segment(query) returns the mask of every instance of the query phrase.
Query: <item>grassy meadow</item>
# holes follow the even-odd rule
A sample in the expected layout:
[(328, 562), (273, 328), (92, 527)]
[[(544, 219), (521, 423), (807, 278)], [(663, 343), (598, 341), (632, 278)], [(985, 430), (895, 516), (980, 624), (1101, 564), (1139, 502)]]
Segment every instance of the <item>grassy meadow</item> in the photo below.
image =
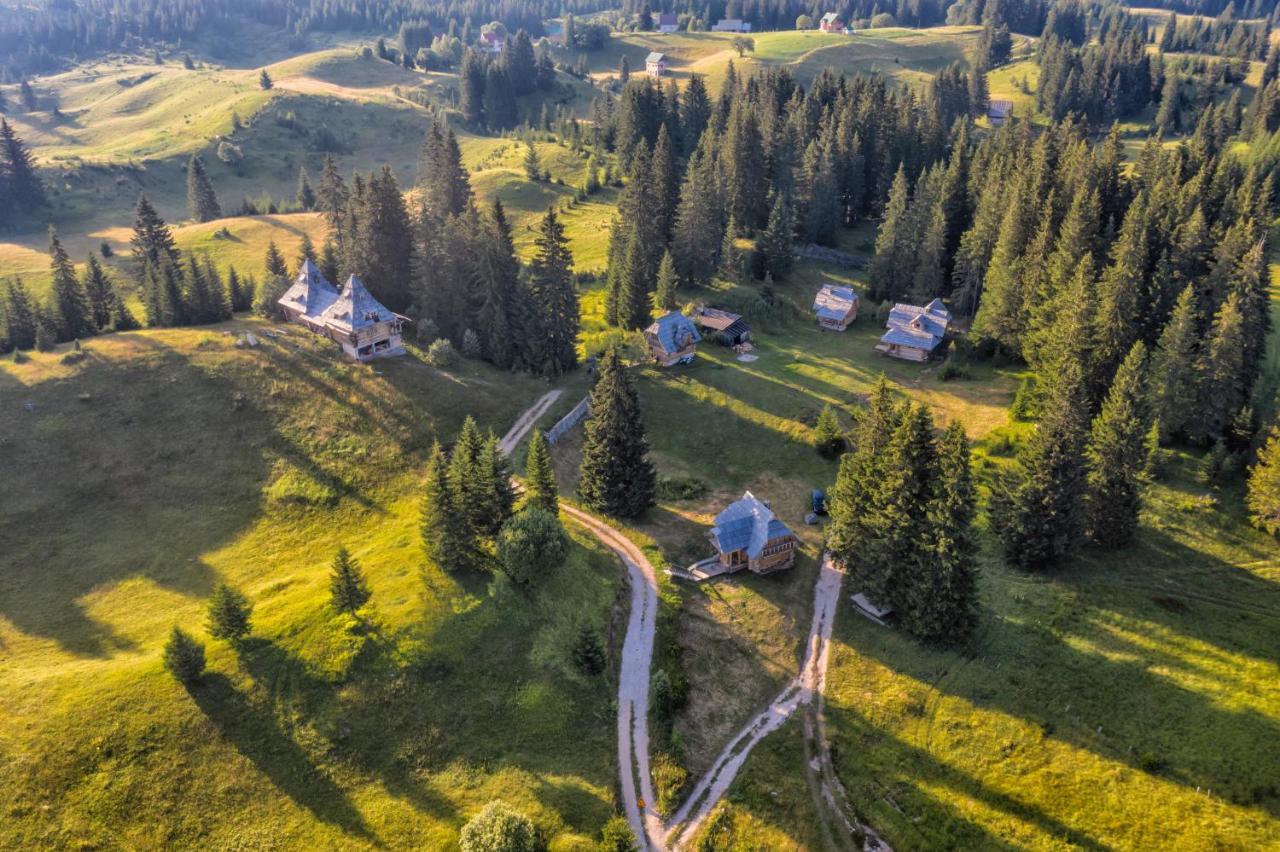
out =
[[(443, 373), (411, 357), (370, 367), (346, 364), (309, 335), (267, 339), (259, 322), (238, 321), (215, 328), (137, 332), (90, 341), (82, 360), (66, 363), (65, 350), (0, 367), (0, 432), (9, 480), (0, 502), (0, 770), (9, 781), (0, 797), (0, 845), (11, 847), (254, 847), (276, 843), (313, 848), (451, 848), (459, 824), (491, 798), (503, 797), (530, 813), (559, 849), (581, 848), (612, 812), (613, 688), (607, 676), (584, 681), (565, 661), (580, 623), (620, 636), (616, 561), (591, 538), (576, 535), (569, 559), (529, 597), (481, 578), (448, 576), (423, 564), (417, 531), (417, 480), (432, 440), (450, 441), (467, 412), (501, 432), (546, 388), (540, 381), (468, 364)], [(206, 682), (185, 691), (162, 670), (158, 652), (173, 622), (201, 633), (205, 600), (221, 580), (242, 588), (255, 604), (253, 637), (239, 650), (211, 641)], [(335, 616), (328, 605), (327, 566), (339, 544), (346, 544), (368, 573), (374, 595), (367, 622)], [(244, 330), (263, 339), (256, 350), (232, 346)]]

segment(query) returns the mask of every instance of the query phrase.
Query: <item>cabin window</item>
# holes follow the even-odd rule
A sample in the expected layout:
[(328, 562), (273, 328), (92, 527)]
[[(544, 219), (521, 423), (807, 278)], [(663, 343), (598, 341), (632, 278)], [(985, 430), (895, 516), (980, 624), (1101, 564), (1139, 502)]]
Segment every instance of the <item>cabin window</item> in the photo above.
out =
[(359, 356), (366, 356), (370, 354), (372, 350), (371, 346), (365, 345), (367, 346), (360, 347), (357, 351)]
[(390, 349), (390, 338), (384, 339), (375, 342), (374, 347), (374, 351), (384, 351)]

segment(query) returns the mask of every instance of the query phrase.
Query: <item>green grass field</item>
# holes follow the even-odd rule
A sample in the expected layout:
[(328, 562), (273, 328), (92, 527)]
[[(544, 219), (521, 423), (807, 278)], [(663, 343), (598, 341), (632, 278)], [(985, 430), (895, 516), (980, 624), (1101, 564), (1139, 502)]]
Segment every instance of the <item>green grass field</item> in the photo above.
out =
[[(465, 413), (502, 432), (543, 389), (541, 382), (468, 364), (445, 374), (410, 358), (366, 368), (343, 363), (317, 340), (297, 332), (282, 340), (265, 339), (261, 323), (240, 321), (212, 329), (139, 332), (91, 341), (84, 362), (66, 365), (59, 352), (0, 367), (0, 426), (6, 457), (17, 458), (0, 501), (0, 539), (6, 542), (0, 584), (0, 767), (8, 782), (0, 796), (0, 845), (18, 848), (94, 846), (230, 848), (276, 843), (312, 848), (450, 848), (462, 821), (491, 798), (502, 797), (533, 815), (559, 848), (580, 848), (612, 812), (613, 721), (609, 678), (581, 679), (566, 662), (567, 645), (582, 622), (616, 634), (617, 563), (588, 538), (577, 537), (569, 559), (529, 597), (478, 578), (454, 578), (424, 567), (416, 528), (418, 475), (431, 440), (450, 440)], [(240, 586), (256, 603), (253, 638), (240, 653), (213, 642), (205, 684), (183, 691), (160, 668), (158, 649), (175, 621), (200, 633), (204, 602), (217, 581)], [(327, 565), (339, 543), (348, 545), (369, 574), (374, 596), (367, 626), (334, 615), (327, 605)], [(258, 332), (263, 346), (237, 350), (226, 330)]]

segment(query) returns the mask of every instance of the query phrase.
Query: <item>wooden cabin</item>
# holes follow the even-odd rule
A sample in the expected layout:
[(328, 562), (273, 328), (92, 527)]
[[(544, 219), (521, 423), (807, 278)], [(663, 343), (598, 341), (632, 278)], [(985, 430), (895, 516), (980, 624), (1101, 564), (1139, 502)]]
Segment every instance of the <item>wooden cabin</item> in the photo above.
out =
[(665, 76), (667, 69), (667, 61), (664, 53), (657, 52), (652, 52), (647, 55), (645, 62), (646, 71), (649, 76), (655, 78)]
[(875, 348), (886, 355), (902, 359), (923, 362), (929, 359), (945, 338), (953, 317), (939, 299), (935, 299), (924, 307), (897, 303), (890, 312), (886, 325), (888, 329)]
[(713, 339), (722, 346), (731, 347), (749, 342), (751, 335), (750, 327), (740, 315), (719, 309), (702, 307), (695, 312), (693, 320), (706, 336)]
[(731, 572), (744, 568), (758, 574), (765, 574), (793, 567), (798, 539), (786, 525), (775, 517), (769, 506), (748, 491), (741, 499), (731, 504), (715, 517), (714, 525), (706, 535), (717, 552), (719, 563)]
[(1012, 117), (1014, 105), (1012, 100), (1004, 99), (991, 99), (988, 104), (987, 117), (989, 122), (992, 127), (998, 127), (1003, 125)]
[(675, 33), (678, 29), (678, 16), (674, 13), (661, 13), (657, 15), (657, 30), (662, 33)]
[(822, 287), (815, 297), (813, 307), (819, 326), (824, 329), (843, 332), (856, 319), (859, 306), (859, 296), (851, 287), (828, 284)]
[(311, 261), (307, 260), (303, 264), (294, 283), (278, 301), (288, 319), (337, 342), (348, 357), (361, 361), (368, 361), (376, 358), (403, 355), (402, 327), (407, 318), (392, 312), (376, 300), (358, 277), (351, 275), (340, 293), (328, 282)]
[(822, 32), (831, 33), (843, 33), (845, 25), (836, 13), (832, 12), (828, 12), (821, 17), (819, 25)]
[(678, 312), (672, 311), (653, 322), (644, 332), (645, 339), (654, 361), (662, 366), (667, 367), (680, 363), (691, 363), (696, 353), (696, 344), (702, 340), (695, 325), (689, 318)]

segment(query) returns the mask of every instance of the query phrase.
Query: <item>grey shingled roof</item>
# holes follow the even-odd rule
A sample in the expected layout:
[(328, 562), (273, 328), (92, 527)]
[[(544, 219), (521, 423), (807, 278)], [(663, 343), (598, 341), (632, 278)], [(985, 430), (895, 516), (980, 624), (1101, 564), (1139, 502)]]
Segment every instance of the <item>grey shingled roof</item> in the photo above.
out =
[(777, 519), (769, 508), (748, 490), (742, 498), (726, 507), (715, 519), (711, 532), (718, 548), (723, 554), (746, 549), (749, 558), (757, 558), (768, 541), (790, 535), (791, 531), (784, 523)]
[(859, 298), (857, 294), (851, 287), (827, 284), (822, 287), (815, 297), (813, 308), (819, 317), (835, 320), (841, 320), (858, 304)]
[(348, 279), (342, 292), (330, 306), (325, 310), (322, 318), (328, 325), (342, 331), (354, 331), (371, 326), (379, 322), (387, 322), (396, 319), (396, 315), (376, 300), (357, 276), (351, 275)]
[(665, 54), (658, 52), (651, 52), (646, 58), (646, 64), (652, 63), (656, 63), (665, 61)]
[(695, 325), (689, 318), (678, 312), (673, 311), (659, 318), (646, 329), (646, 333), (654, 335), (664, 350), (669, 353), (673, 353), (683, 348), (690, 343), (700, 342), (701, 338)]
[(279, 299), (277, 303), (300, 310), (308, 317), (317, 318), (338, 298), (338, 290), (323, 275), (311, 260), (307, 259), (303, 262), (293, 283)]

